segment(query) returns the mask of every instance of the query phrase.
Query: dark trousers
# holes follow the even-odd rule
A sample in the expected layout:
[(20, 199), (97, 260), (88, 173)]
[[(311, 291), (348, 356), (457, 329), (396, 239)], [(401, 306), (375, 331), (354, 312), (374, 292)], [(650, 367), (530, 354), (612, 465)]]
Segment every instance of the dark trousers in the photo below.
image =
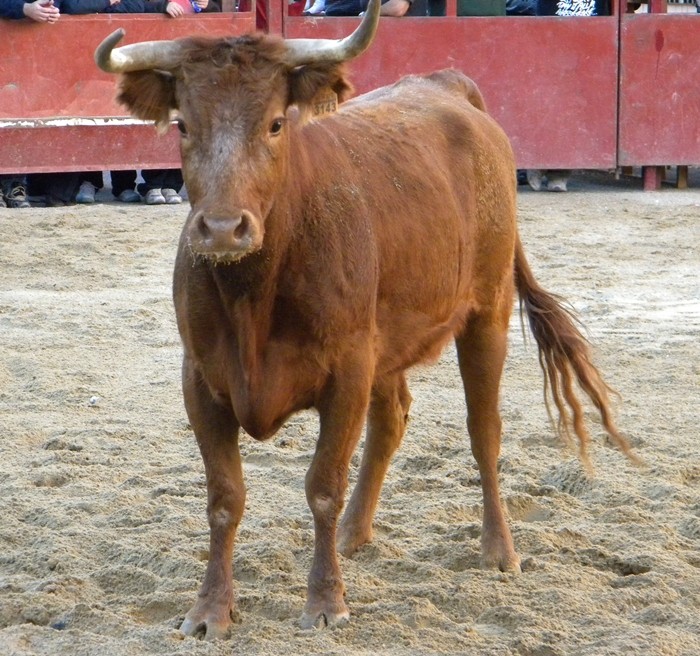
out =
[[(110, 171), (110, 175), (112, 183), (112, 194), (116, 197), (126, 190), (134, 190), (136, 185), (136, 180), (137, 174), (136, 170), (120, 170), (116, 171)], [(81, 174), (81, 181), (87, 181), (93, 184), (97, 189), (101, 189), (103, 185), (102, 171), (92, 171)]]

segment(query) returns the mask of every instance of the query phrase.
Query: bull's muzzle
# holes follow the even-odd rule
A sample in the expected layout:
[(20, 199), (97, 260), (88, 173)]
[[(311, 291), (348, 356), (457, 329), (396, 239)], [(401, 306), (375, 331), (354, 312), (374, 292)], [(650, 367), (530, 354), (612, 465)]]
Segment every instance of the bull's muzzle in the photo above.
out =
[(259, 220), (252, 212), (245, 210), (228, 214), (223, 214), (204, 211), (198, 211), (192, 218), (190, 226), (189, 243), (192, 250), (197, 254), (222, 263), (236, 261), (260, 249), (263, 241), (263, 230)]

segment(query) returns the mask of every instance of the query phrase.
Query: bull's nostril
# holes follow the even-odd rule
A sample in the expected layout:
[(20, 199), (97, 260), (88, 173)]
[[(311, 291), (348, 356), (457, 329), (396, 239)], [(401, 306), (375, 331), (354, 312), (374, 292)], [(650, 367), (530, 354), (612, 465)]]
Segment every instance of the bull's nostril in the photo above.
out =
[(192, 223), (194, 229), (194, 233), (201, 239), (208, 239), (211, 235), (211, 231), (206, 219), (204, 213), (200, 211), (194, 217)]
[(238, 241), (242, 240), (248, 236), (250, 232), (251, 223), (250, 218), (246, 212), (243, 212), (239, 218), (238, 223), (234, 230), (234, 236)]

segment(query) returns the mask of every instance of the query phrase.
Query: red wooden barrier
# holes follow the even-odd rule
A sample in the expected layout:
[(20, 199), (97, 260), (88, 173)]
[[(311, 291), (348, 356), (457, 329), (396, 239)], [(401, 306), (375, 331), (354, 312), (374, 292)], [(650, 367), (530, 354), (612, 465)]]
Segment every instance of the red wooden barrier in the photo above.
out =
[[(503, 17), (455, 17), (456, 0), (447, 0), (448, 17), (382, 19), (374, 46), (352, 64), (352, 78), (359, 92), (392, 82), (404, 74), (452, 66), (462, 70), (479, 84), (490, 110), (511, 137), (520, 168), (614, 168), (618, 166), (700, 165), (700, 149), (700, 16), (691, 15), (627, 15), (587, 18)], [(37, 25), (27, 21), (0, 21), (0, 173), (136, 168), (177, 167), (179, 159), (175, 135), (158, 138), (153, 128), (130, 118), (114, 103), (115, 77), (100, 72), (93, 63), (93, 48), (119, 25), (127, 30), (125, 42), (176, 38), (187, 34), (234, 35), (254, 30), (254, 12), (198, 15), (174, 20), (153, 14), (65, 16), (54, 26)], [(271, 0), (268, 7), (271, 30), (287, 37), (343, 37), (359, 23), (357, 18), (311, 18), (287, 16), (286, 0)], [(655, 10), (664, 11), (663, 0), (653, 0)]]

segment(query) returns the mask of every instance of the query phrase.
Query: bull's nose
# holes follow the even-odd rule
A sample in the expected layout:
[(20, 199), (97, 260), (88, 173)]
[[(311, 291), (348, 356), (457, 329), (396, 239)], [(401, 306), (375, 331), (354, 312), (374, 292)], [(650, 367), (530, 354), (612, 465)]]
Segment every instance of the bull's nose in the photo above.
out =
[(194, 230), (196, 237), (194, 241), (199, 243), (199, 249), (204, 253), (225, 253), (238, 254), (256, 250), (261, 246), (262, 231), (258, 220), (252, 213), (246, 210), (229, 214), (223, 214), (200, 211), (194, 219)]

